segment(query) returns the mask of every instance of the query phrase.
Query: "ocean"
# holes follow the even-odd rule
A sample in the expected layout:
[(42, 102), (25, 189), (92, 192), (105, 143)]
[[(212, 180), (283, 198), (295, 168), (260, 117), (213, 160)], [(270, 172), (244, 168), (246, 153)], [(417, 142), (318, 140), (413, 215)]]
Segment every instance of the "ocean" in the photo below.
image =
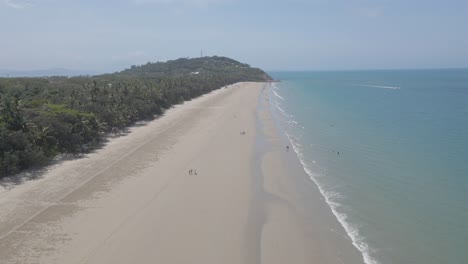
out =
[(459, 264), (468, 264), (468, 69), (450, 70), (401, 70), (322, 72), (270, 72), (269, 74), (282, 82), (271, 84), (270, 97), (277, 122), (286, 134), (309, 176), (318, 186), (330, 207), (368, 264), (438, 264), (442, 263)]

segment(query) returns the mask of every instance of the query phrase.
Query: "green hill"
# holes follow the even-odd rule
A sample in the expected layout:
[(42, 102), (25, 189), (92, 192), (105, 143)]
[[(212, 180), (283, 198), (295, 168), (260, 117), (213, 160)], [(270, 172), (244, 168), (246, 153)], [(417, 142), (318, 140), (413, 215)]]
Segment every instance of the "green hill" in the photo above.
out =
[(149, 63), (139, 66), (133, 66), (129, 69), (124, 70), (116, 74), (124, 76), (134, 76), (157, 77), (167, 76), (176, 77), (180, 77), (192, 74), (192, 75), (197, 74), (201, 76), (212, 76), (217, 75), (224, 76), (235, 79), (236, 77), (240, 81), (267, 81), (272, 79), (264, 72), (257, 68), (253, 68), (248, 65), (226, 57), (221, 57), (215, 56), (213, 57), (191, 58), (193, 59), (182, 58), (165, 62)]

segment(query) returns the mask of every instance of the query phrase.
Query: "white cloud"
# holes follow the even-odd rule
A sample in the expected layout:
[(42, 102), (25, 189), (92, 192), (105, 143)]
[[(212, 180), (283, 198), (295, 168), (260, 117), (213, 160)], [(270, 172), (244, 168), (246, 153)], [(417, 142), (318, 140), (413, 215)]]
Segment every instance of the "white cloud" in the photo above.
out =
[(34, 4), (30, 1), (26, 0), (4, 0), (4, 4), (9, 7), (17, 9), (21, 9), (34, 6), (32, 5)]

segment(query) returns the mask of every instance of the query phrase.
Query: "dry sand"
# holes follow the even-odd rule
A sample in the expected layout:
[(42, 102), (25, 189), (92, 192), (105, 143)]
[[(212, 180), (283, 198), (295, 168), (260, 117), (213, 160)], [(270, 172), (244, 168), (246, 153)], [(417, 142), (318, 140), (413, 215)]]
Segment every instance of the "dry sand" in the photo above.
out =
[[(171, 109), (162, 117), (143, 126), (133, 128), (130, 134), (112, 140), (103, 148), (81, 159), (66, 161), (51, 167), (38, 180), (31, 180), (7, 190), (0, 190), (0, 263), (127, 263), (270, 263), (362, 263), (362, 258), (332, 214), (315, 186), (306, 177), (294, 153), (285, 151), (284, 142), (275, 128), (268, 109), (267, 83), (240, 83), (219, 90)], [(189, 175), (190, 168), (196, 170), (197, 175)]]

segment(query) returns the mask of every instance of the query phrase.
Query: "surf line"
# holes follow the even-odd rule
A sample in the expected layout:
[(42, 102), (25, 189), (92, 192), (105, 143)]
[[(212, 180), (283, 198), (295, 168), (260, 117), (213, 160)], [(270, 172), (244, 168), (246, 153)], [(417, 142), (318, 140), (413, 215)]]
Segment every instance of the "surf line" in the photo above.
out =
[(376, 88), (386, 89), (390, 89), (397, 90), (402, 88), (395, 86), (387, 86), (377, 85), (373, 85), (357, 84), (352, 84), (355, 86), (369, 87)]

